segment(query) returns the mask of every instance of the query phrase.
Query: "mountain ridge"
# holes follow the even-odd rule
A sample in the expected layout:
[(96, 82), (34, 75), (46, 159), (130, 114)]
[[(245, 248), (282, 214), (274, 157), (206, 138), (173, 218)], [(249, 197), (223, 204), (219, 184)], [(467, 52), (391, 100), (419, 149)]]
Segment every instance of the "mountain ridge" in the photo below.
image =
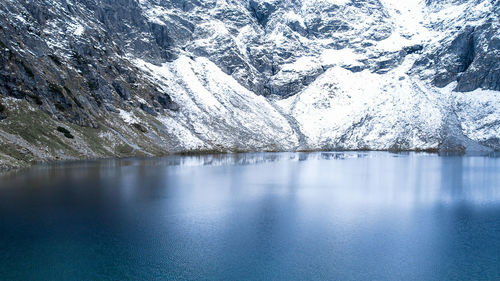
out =
[[(211, 151), (374, 150), (480, 151), (500, 150), (500, 40), (498, 29), (500, 6), (499, 1), (444, 1), (252, 0), (196, 1), (136, 0), (9, 0), (0, 3), (0, 60), (4, 66), (0, 70), (0, 166), (23, 166), (33, 162), (47, 160), (160, 155), (188, 151)], [(69, 131), (74, 138), (67, 138), (58, 127)]]

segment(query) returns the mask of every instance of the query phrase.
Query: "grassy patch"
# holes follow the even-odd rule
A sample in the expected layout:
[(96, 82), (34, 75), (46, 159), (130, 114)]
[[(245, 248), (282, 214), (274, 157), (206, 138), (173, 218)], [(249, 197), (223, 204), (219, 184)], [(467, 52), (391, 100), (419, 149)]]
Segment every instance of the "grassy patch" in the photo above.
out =
[[(109, 147), (109, 140), (104, 136), (100, 134), (106, 131), (105, 126), (99, 128), (83, 127), (75, 124), (67, 123), (61, 124), (57, 122), (49, 115), (37, 107), (30, 106), (28, 100), (18, 100), (14, 102), (2, 102), (8, 109), (9, 114), (0, 124), (0, 130), (18, 137), (27, 142), (26, 147), (30, 151), (46, 151), (50, 156), (41, 156), (48, 159), (53, 159), (59, 156), (63, 155), (74, 158), (101, 157), (109, 157), (118, 155), (118, 151), (122, 155), (129, 155), (134, 153), (134, 149), (128, 145), (122, 145), (113, 148)], [(18, 163), (28, 163), (31, 161), (41, 160), (39, 154), (24, 153), (23, 147), (17, 145), (9, 142), (0, 143), (0, 156), (5, 155), (7, 163), (15, 161), (21, 161)], [(104, 124), (106, 120), (103, 118), (98, 118), (94, 121), (100, 124)], [(80, 138), (76, 138), (77, 134)]]
[(119, 144), (121, 145), (117, 145), (116, 148), (115, 147), (117, 153), (122, 154), (128, 155), (132, 153), (133, 152), (133, 148), (130, 145), (126, 144)]
[(3, 144), (2, 145), (2, 152), (11, 157), (17, 160), (22, 161), (26, 163), (30, 163), (34, 160), (31, 156), (21, 152), (22, 148), (10, 143), (5, 143)]
[(9, 133), (20, 137), (30, 144), (36, 147), (47, 147), (51, 151), (62, 150), (72, 154), (76, 154), (76, 151), (72, 147), (60, 140), (58, 136), (53, 133), (53, 128), (52, 121), (48, 115), (42, 111), (38, 110), (30, 111), (32, 110), (27, 110), (28, 106), (17, 106), (10, 116), (0, 125), (0, 129), (1, 129)]
[(112, 156), (112, 153), (110, 151), (106, 150), (105, 145), (102, 145), (106, 142), (105, 141), (99, 134), (100, 131), (101, 133), (101, 129), (98, 129), (86, 127), (74, 126), (75, 127), (71, 127), (76, 131), (78, 131), (84, 140), (90, 148), (93, 151), (104, 156)]

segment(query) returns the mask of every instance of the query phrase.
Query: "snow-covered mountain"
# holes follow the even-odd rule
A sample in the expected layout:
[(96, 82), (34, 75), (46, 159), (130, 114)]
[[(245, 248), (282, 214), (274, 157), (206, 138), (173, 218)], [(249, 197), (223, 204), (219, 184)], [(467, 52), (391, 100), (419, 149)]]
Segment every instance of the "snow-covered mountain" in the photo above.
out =
[(500, 1), (493, 0), (205, 0), (2, 0), (0, 7), (0, 163), (20, 165), (39, 160), (141, 155), (160, 155), (169, 152), (355, 149), (393, 150), (489, 151), (500, 149)]

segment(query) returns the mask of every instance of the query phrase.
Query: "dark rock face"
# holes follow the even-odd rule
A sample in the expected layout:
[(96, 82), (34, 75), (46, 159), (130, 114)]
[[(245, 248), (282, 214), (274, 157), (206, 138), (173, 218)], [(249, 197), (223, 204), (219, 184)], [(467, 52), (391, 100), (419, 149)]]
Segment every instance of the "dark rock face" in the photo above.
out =
[(439, 152), (442, 153), (451, 153), (464, 154), (466, 151), (466, 147), (463, 142), (460, 138), (454, 136), (450, 136), (450, 137), (445, 138), (441, 144), (440, 143)]
[(498, 29), (494, 28), (492, 23), (487, 23), (476, 28), (469, 42), (469, 52), (467, 53), (466, 62), (470, 62), (469, 66), (459, 78), (456, 90), (462, 92), (472, 91), (478, 88), (488, 89), (500, 91), (500, 39), (498, 36)]
[(157, 114), (154, 109), (143, 103), (140, 103), (140, 108), (145, 112), (153, 116), (156, 116)]
[(0, 103), (0, 120), (7, 118), (7, 109), (5, 105), (4, 107), (4, 105)]
[[(463, 92), (473, 91), (478, 88), (494, 90), (500, 90), (500, 39), (496, 36), (498, 33), (498, 27), (490, 21), (477, 27), (467, 26), (457, 35), (450, 45), (446, 47), (439, 52), (430, 56), (431, 64), (437, 71), (432, 83), (438, 87), (443, 87), (452, 82), (457, 81), (456, 91)], [(426, 57), (423, 57), (418, 63), (425, 64)]]
[(126, 100), (130, 99), (130, 91), (126, 88), (125, 83), (118, 81), (113, 81), (112, 84), (113, 87), (117, 93), (122, 99)]
[[(173, 59), (171, 48), (182, 38), (189, 38), (189, 31), (184, 22), (180, 30), (149, 23), (142, 14), (142, 10), (138, 3), (132, 0), (106, 1), (79, 0), (73, 4), (54, 3), (42, 0), (24, 2), (18, 0), (0, 4), (0, 43), (0, 95), (28, 100), (59, 119), (83, 126), (96, 127), (95, 120), (101, 111), (120, 107), (135, 94), (152, 95), (157, 92), (150, 83), (140, 78), (129, 61), (121, 57), (126, 53), (136, 55), (155, 62)], [(23, 15), (23, 21), (10, 17), (15, 14)], [(85, 20), (75, 27), (74, 18)], [(141, 34), (149, 34), (146, 41)], [(46, 38), (42, 39), (41, 34), (46, 34)], [(63, 35), (59, 30), (66, 30)], [(151, 92), (143, 91), (144, 87)], [(152, 108), (147, 112), (155, 112)], [(144, 86), (138, 88), (138, 83)], [(164, 109), (170, 108), (158, 106)]]
[(249, 10), (253, 13), (259, 24), (265, 27), (270, 16), (277, 9), (276, 6), (268, 2), (262, 1), (249, 0)]
[(452, 41), (450, 46), (439, 57), (445, 57), (446, 61), (444, 67), (445, 71), (438, 74), (433, 81), (436, 86), (443, 87), (453, 81), (457, 80), (459, 74), (467, 70), (473, 61), (475, 56), (474, 31), (473, 27), (468, 26)]
[(411, 54), (419, 52), (423, 50), (423, 46), (420, 44), (416, 44), (418, 45), (408, 46), (403, 48), (403, 50), (404, 50), (406, 54)]
[(178, 104), (174, 102), (170, 96), (166, 94), (162, 94), (157, 96), (157, 100), (163, 108), (168, 109), (174, 111), (178, 111), (180, 107), (179, 106)]

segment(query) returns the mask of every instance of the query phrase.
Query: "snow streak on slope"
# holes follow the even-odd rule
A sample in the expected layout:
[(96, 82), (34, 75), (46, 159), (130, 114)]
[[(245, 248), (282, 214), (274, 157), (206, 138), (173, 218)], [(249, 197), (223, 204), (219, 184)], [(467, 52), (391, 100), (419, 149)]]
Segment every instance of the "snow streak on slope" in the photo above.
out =
[(224, 73), (210, 61), (204, 58), (193, 59), (183, 56), (172, 63), (166, 63), (161, 66), (156, 66), (140, 60), (135, 61), (136, 65), (150, 75), (154, 82), (158, 83), (178, 104), (183, 104), (180, 112), (174, 117), (161, 117), (160, 120), (168, 127), (170, 122), (176, 122), (188, 129), (205, 145), (198, 149), (239, 150), (290, 150), (295, 148), (298, 144), (297, 136), (285, 118), (262, 96), (257, 96), (240, 85), (230, 76)]

